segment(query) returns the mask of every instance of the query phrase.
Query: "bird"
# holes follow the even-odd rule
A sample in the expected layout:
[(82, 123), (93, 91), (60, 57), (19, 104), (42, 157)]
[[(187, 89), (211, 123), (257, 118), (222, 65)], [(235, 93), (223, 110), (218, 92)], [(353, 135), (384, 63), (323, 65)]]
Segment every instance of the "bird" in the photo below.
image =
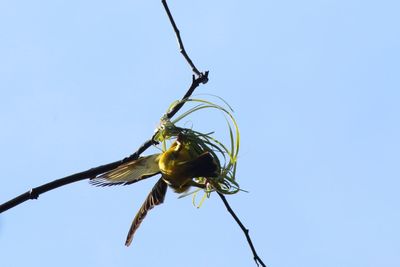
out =
[(164, 201), (168, 186), (173, 189), (176, 193), (184, 193), (192, 186), (204, 188), (204, 184), (195, 183), (192, 178), (203, 177), (218, 177), (221, 169), (217, 161), (209, 151), (199, 151), (193, 148), (193, 144), (184, 135), (180, 134), (172, 144), (169, 149), (164, 152), (147, 156), (141, 157), (136, 160), (130, 161), (122, 164), (115, 169), (94, 178), (90, 181), (92, 185), (101, 186), (105, 186), (122, 184), (124, 185), (131, 184), (161, 173), (161, 177), (155, 184), (144, 202), (134, 218), (126, 238), (125, 245), (128, 246), (132, 243), (133, 237), (149, 210), (163, 203)]

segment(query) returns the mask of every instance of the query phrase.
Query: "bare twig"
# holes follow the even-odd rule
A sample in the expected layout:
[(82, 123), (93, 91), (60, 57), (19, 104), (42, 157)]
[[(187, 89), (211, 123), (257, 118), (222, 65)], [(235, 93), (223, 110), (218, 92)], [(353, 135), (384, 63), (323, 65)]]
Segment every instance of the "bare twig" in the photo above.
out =
[[(166, 0), (161, 0), (162, 3), (169, 19), (175, 33), (179, 46), (180, 53), (181, 53), (187, 62), (190, 66), (193, 72), (198, 76), (202, 76), (202, 74), (196, 67), (188, 55), (184, 47), (180, 34), (180, 32), (169, 9), (168, 5)], [(206, 80), (204, 83), (207, 82)]]
[(33, 188), (26, 192), (0, 205), (0, 213), (1, 213), (22, 203), (28, 200), (33, 199), (37, 199), (41, 194), (65, 185), (82, 180), (94, 177), (102, 173), (106, 172), (115, 168), (127, 161), (137, 159), (141, 153), (151, 146), (153, 143), (152, 139), (149, 139), (134, 153), (128, 157), (118, 161), (96, 167), (85, 171), (61, 178), (45, 184), (38, 187)]
[(193, 92), (201, 83), (206, 83), (204, 82), (208, 81), (208, 71), (206, 71), (205, 74), (203, 74), (196, 79), (195, 78), (193, 75), (192, 83), (190, 87), (187, 92), (182, 99), (182, 101), (173, 108), (175, 109), (173, 109), (166, 114), (167, 119), (171, 119), (184, 104), (189, 97), (190, 97)]
[(222, 200), (228, 211), (232, 216), (239, 226), (245, 235), (248, 243), (252, 251), (254, 260), (258, 267), (260, 263), (262, 265), (260, 266), (266, 267), (266, 266), (258, 255), (255, 249), (249, 234), (249, 231), (243, 224), (232, 209), (229, 204), (225, 197), (222, 193), (217, 192), (220, 197)]

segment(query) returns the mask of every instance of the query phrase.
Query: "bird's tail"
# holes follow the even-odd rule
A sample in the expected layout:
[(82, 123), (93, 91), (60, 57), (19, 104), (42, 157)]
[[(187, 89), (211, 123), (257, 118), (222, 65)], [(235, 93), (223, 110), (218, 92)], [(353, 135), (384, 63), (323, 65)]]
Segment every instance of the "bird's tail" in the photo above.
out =
[(135, 231), (136, 231), (147, 214), (147, 212), (155, 206), (163, 203), (166, 193), (167, 189), (167, 185), (164, 180), (160, 178), (151, 191), (140, 209), (136, 215), (133, 221), (129, 230), (125, 244), (127, 247), (131, 244)]

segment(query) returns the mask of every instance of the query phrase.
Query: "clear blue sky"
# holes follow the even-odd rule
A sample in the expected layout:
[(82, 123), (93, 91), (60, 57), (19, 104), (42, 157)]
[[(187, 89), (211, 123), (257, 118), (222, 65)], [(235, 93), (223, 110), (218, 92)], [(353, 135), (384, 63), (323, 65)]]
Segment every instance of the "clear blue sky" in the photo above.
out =
[[(215, 94), (226, 99), (234, 108), (241, 128), (242, 144), (237, 178), (243, 188), (250, 191), (227, 198), (251, 233), (255, 245), (264, 262), (271, 267), (400, 266), (400, 163), (400, 32), (399, 1), (330, 1), (204, 1), (172, 1), (171, 6), (189, 53), (200, 69), (210, 71), (210, 82), (196, 92)], [(122, 158), (135, 150), (153, 131), (160, 117), (171, 102), (182, 96), (190, 83), (191, 73), (178, 51), (175, 39), (160, 1), (4, 1), (0, 2), (0, 152), (1, 170), (0, 203), (31, 188), (61, 177)], [(255, 266), (244, 236), (217, 197), (213, 195), (199, 210), (193, 207), (190, 198), (179, 199), (170, 190), (164, 205), (152, 210), (137, 233), (131, 247), (124, 247), (124, 240), (132, 219), (157, 178), (130, 186), (107, 188), (92, 187), (85, 181), (66, 186), (43, 195), (36, 201), (30, 201), (0, 215), (0, 263), (2, 267), (35, 266)], [(218, 125), (222, 117), (206, 115), (188, 123), (194, 125)]]

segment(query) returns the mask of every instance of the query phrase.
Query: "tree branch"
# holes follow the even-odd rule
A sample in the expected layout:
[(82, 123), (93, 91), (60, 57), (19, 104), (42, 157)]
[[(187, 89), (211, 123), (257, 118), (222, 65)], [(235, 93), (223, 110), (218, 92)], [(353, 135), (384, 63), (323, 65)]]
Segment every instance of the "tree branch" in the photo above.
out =
[(196, 67), (188, 55), (184, 47), (180, 34), (180, 32), (177, 26), (171, 13), (166, 0), (161, 0), (162, 3), (169, 19), (174, 31), (178, 42), (179, 48), (180, 53), (181, 53), (191, 68), (193, 72), (194, 73), (199, 77), (203, 75)]
[(266, 266), (258, 255), (253, 244), (249, 234), (249, 231), (243, 224), (232, 209), (229, 204), (225, 197), (222, 193), (218, 192), (217, 192), (220, 197), (222, 200), (229, 213), (230, 213), (241, 229), (245, 235), (248, 243), (252, 251), (254, 260), (258, 267), (260, 263), (262, 265), (260, 266), (266, 267)]
[(205, 74), (200, 75), (196, 80), (194, 76), (193, 75), (192, 83), (190, 87), (182, 99), (182, 101), (173, 108), (175, 109), (173, 109), (166, 114), (167, 119), (171, 119), (179, 110), (184, 104), (186, 101), (191, 95), (196, 88), (202, 83), (204, 84), (205, 83), (208, 81), (208, 71), (206, 71)]

